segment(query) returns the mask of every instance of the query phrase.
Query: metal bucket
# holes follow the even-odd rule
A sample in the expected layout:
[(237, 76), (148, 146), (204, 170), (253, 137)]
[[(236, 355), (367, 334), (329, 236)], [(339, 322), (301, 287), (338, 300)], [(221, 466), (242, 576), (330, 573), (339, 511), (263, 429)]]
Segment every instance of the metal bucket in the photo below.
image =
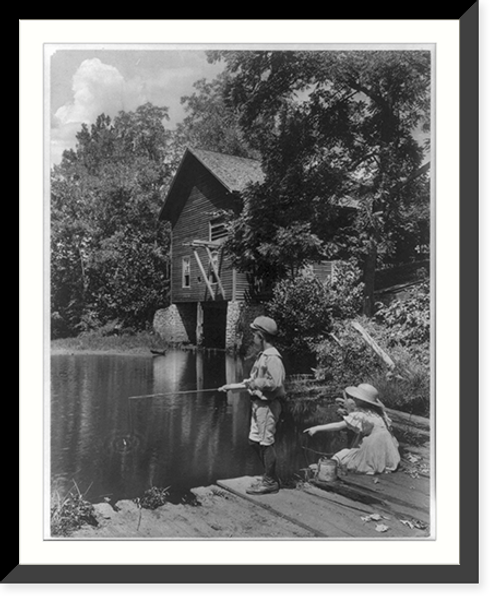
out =
[(318, 481), (327, 482), (331, 482), (337, 480), (337, 464), (334, 460), (325, 458), (318, 461), (317, 479)]

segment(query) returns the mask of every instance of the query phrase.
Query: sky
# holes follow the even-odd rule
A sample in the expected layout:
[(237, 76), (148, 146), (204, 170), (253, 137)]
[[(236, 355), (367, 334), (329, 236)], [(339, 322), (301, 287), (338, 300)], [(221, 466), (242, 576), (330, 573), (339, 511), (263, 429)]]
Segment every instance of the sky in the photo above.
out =
[(192, 94), (194, 82), (203, 78), (211, 79), (222, 70), (221, 64), (208, 64), (204, 50), (144, 49), (126, 47), (122, 49), (84, 46), (75, 48), (54, 45), (49, 49), (50, 85), (49, 103), (50, 107), (50, 136), (51, 164), (57, 164), (61, 159), (63, 150), (73, 148), (76, 142), (75, 135), (81, 128), (83, 123), (92, 124), (98, 116), (103, 113), (113, 118), (122, 110), (133, 111), (139, 106), (147, 102), (169, 108), (170, 123), (166, 127), (172, 127), (184, 116), (180, 97)]
[(60, 163), (64, 149), (74, 148), (76, 141), (75, 136), (84, 123), (91, 125), (102, 112), (113, 118), (121, 111), (133, 111), (146, 102), (150, 102), (155, 105), (168, 107), (170, 120), (166, 127), (173, 127), (184, 117), (181, 98), (194, 92), (193, 84), (203, 78), (210, 80), (222, 71), (222, 63), (210, 64), (203, 49), (179, 49), (157, 45), (153, 47), (145, 45), (131, 46), (123, 44), (120, 49), (115, 45), (48, 45), (48, 65), (50, 69), (49, 85), (50, 139), (50, 165)]

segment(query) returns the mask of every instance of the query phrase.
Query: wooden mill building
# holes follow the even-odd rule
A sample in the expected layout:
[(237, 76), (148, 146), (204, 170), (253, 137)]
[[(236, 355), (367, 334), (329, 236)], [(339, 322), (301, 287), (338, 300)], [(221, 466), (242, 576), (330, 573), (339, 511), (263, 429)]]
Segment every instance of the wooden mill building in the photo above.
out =
[[(260, 182), (265, 178), (259, 161), (200, 149), (186, 149), (166, 195), (159, 219), (169, 221), (171, 225), (170, 275), (171, 289), (168, 307), (157, 312), (154, 324), (155, 330), (168, 342), (189, 343), (217, 348), (233, 348), (241, 337), (238, 333), (238, 325), (243, 312), (248, 306), (248, 293), (249, 285), (245, 275), (235, 270), (224, 252), (224, 242), (227, 234), (224, 218), (224, 211), (242, 209), (241, 191), (252, 182)], [(331, 264), (326, 264), (316, 270), (328, 273), (331, 269)]]
[[(259, 161), (200, 149), (188, 148), (184, 154), (165, 197), (159, 218), (171, 223), (170, 278), (170, 300), (166, 302), (167, 306), (156, 313), (153, 327), (167, 342), (188, 343), (217, 348), (232, 348), (240, 344), (243, 328), (260, 310), (251, 308), (250, 286), (245, 275), (235, 270), (224, 252), (224, 243), (227, 233), (224, 219), (226, 210), (242, 210), (242, 192), (247, 185), (264, 181), (264, 174)], [(393, 297), (394, 284), (403, 289), (417, 282), (409, 278), (411, 270), (403, 266), (405, 279), (394, 277), (386, 283), (378, 279), (381, 296), (391, 285), (389, 296)], [(311, 267), (319, 278), (324, 280), (331, 275), (335, 261), (325, 261)], [(338, 203), (350, 213), (358, 207), (358, 200), (347, 197)], [(428, 163), (411, 176), (409, 181), (430, 169)], [(424, 259), (420, 265), (428, 266), (428, 259)]]
[(237, 323), (245, 300), (245, 294), (248, 284), (245, 276), (234, 269), (225, 255), (223, 243), (227, 234), (224, 219), (224, 211), (241, 209), (241, 192), (249, 183), (261, 181), (264, 177), (259, 161), (240, 157), (197, 149), (187, 149), (173, 178), (160, 213), (160, 220), (168, 220), (171, 225), (170, 276), (171, 287), (169, 306), (156, 314), (154, 328), (169, 342), (185, 342), (219, 348), (230, 347), (235, 344)]

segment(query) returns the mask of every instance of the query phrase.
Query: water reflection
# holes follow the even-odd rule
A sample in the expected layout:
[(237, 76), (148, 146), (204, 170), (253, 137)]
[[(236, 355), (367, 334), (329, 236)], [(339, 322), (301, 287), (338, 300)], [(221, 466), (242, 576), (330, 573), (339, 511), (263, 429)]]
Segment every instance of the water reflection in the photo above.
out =
[[(216, 392), (206, 393), (174, 394), (179, 391), (215, 388), (223, 384), (228, 376), (235, 380), (241, 376), (242, 364), (221, 352), (204, 354), (199, 352), (174, 350), (161, 357), (140, 357), (105, 355), (55, 355), (51, 361), (51, 479), (53, 488), (63, 495), (75, 485), (92, 501), (100, 501), (104, 495), (116, 499), (139, 496), (150, 486), (172, 486), (172, 493), (181, 493), (194, 486), (207, 484), (217, 479), (255, 471), (254, 464), (249, 464), (245, 444), (248, 406), (237, 397), (230, 402), (225, 394)], [(152, 394), (158, 396), (133, 399), (129, 398)]]
[[(54, 355), (51, 361), (51, 432), (50, 439), (52, 488), (63, 496), (76, 484), (90, 502), (99, 502), (105, 496), (115, 500), (138, 497), (151, 486), (170, 487), (172, 499), (181, 498), (191, 487), (214, 484), (218, 479), (262, 473), (260, 464), (247, 445), (250, 407), (247, 395), (205, 390), (215, 389), (226, 382), (240, 381), (246, 374), (251, 361), (238, 359), (219, 351), (208, 352), (173, 350), (163, 356), (93, 355)], [(285, 417), (280, 425), (279, 456), (279, 472), (285, 481), (310, 461), (304, 448), (304, 436), (291, 419)]]

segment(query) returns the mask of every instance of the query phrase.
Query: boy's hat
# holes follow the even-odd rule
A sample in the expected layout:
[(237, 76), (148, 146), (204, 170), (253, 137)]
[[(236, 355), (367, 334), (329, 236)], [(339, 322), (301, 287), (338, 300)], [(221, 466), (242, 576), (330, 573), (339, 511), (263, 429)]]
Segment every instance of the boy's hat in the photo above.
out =
[(277, 334), (278, 330), (276, 322), (271, 318), (264, 316), (259, 316), (251, 323), (250, 328), (255, 331), (256, 330), (261, 331), (268, 335), (273, 336)]
[(350, 396), (372, 405), (382, 409), (384, 409), (384, 405), (378, 398), (378, 392), (376, 388), (371, 385), (366, 383), (363, 383), (357, 386), (352, 386), (346, 387), (345, 392)]

